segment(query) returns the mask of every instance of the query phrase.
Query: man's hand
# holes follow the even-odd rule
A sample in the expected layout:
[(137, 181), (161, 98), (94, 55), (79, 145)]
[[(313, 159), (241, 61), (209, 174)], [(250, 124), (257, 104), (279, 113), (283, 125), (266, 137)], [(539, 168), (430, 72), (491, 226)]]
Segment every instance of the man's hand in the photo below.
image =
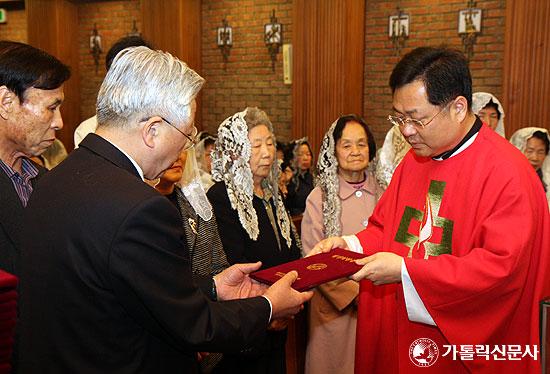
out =
[(206, 357), (210, 354), (207, 352), (197, 352), (197, 360), (200, 362)]
[(286, 318), (296, 314), (303, 308), (303, 303), (311, 299), (313, 292), (309, 291), (301, 293), (291, 288), (292, 283), (297, 279), (298, 275), (297, 271), (291, 271), (284, 276), (270, 287), (265, 293), (264, 296), (270, 300), (272, 305), (272, 321), (276, 319)]
[(263, 295), (268, 287), (251, 279), (248, 274), (249, 274), (257, 270), (261, 267), (261, 262), (255, 262), (257, 263), (235, 264), (215, 276), (213, 280), (216, 285), (218, 300), (226, 300), (239, 299)]
[(358, 265), (364, 265), (362, 269), (355, 273), (350, 278), (356, 281), (367, 279), (372, 281), (376, 285), (381, 285), (391, 283), (397, 283), (401, 281), (401, 271), (402, 257), (390, 252), (379, 252), (375, 254), (355, 261)]
[(340, 248), (347, 249), (348, 247), (346, 241), (341, 237), (329, 237), (329, 238), (322, 240), (314, 246), (311, 250), (306, 256), (307, 257), (317, 254), (321, 253), (325, 253), (335, 248)]
[(288, 325), (293, 317), (289, 317), (291, 318), (282, 319), (278, 319), (272, 320), (268, 326), (268, 330), (273, 331), (280, 331), (285, 329), (289, 326)]

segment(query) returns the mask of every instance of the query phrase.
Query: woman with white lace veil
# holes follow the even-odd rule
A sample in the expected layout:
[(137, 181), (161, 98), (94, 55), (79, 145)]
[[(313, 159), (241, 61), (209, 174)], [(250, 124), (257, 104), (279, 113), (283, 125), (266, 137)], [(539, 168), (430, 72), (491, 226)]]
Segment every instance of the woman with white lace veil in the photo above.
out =
[(505, 112), (499, 100), (492, 94), (484, 92), (475, 92), (472, 96), (472, 111), (485, 123), (501, 136), (505, 137), (505, 131), (504, 122)]
[(191, 267), (194, 274), (207, 275), (215, 275), (222, 271), (229, 266), (222, 245), (218, 232), (218, 228), (216, 220), (212, 213), (212, 208), (199, 181), (198, 169), (193, 148), (180, 152), (180, 157), (163, 174), (154, 186), (160, 193), (164, 195), (177, 207), (180, 212), (190, 254)]
[[(373, 174), (368, 171), (368, 166), (376, 154), (376, 146), (372, 133), (363, 119), (355, 115), (345, 115), (334, 122), (324, 136), (317, 164), (317, 185), (307, 199), (305, 212), (302, 222), (302, 241), (305, 253), (312, 249), (319, 241), (327, 237), (353, 234), (364, 229), (382, 191)], [(359, 291), (359, 284), (353, 280), (342, 279), (318, 286), (310, 303), (309, 338), (306, 355), (306, 373), (348, 374), (354, 372), (355, 337), (357, 314), (355, 299)]]
[(200, 180), (206, 192), (214, 183), (211, 174), (211, 153), (214, 147), (216, 138), (208, 134), (206, 134), (197, 144), (195, 147), (195, 151), (200, 179)]
[[(212, 213), (212, 208), (201, 184), (194, 148), (180, 152), (180, 157), (163, 174), (154, 185), (155, 189), (168, 198), (180, 212), (181, 221), (184, 231), (189, 253), (191, 268), (194, 275), (213, 276), (219, 273), (229, 266), (219, 234), (216, 219)], [(200, 373), (210, 373), (223, 356), (219, 353), (200, 354)]]
[[(249, 108), (235, 114), (223, 121), (218, 130), (218, 136), (212, 156), (212, 176), (216, 182), (209, 190), (207, 194), (212, 205), (218, 222), (220, 235), (229, 263), (250, 262), (262, 261), (262, 268), (269, 268), (301, 257), (301, 245), (278, 191), (278, 165), (275, 159), (275, 140), (272, 123), (264, 112), (257, 108)], [(272, 330), (264, 343), (255, 347), (249, 352), (230, 355), (224, 353), (224, 358), (217, 368), (217, 372), (246, 373), (286, 373), (285, 351), (286, 333), (286, 321), (275, 321), (270, 325)]]
[(550, 207), (550, 157), (548, 157), (550, 142), (550, 135), (547, 129), (536, 127), (528, 127), (517, 130), (511, 137), (509, 141), (525, 155), (535, 170), (541, 181), (546, 193), (547, 200)]
[(385, 190), (388, 186), (395, 170), (405, 155), (411, 147), (402, 134), (398, 125), (393, 125), (386, 135), (382, 148), (379, 150), (376, 158), (375, 173), (376, 178), (380, 186)]

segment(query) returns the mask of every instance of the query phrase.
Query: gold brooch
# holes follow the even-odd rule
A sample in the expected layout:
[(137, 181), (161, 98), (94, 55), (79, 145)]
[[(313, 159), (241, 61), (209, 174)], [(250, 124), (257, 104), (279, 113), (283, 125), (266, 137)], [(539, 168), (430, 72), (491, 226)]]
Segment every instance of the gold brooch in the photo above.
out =
[(195, 234), (198, 234), (197, 229), (197, 225), (195, 220), (191, 218), (188, 218), (188, 222), (192, 230)]

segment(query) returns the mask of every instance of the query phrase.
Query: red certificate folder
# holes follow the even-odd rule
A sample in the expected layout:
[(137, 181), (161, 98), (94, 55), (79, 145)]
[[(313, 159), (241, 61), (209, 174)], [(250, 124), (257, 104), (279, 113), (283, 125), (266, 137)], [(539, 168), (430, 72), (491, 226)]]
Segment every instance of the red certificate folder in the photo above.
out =
[(291, 286), (300, 292), (308, 290), (324, 283), (351, 275), (359, 270), (363, 267), (353, 262), (357, 259), (365, 257), (364, 254), (354, 252), (339, 248), (336, 248), (327, 253), (323, 253), (300, 259), (266, 269), (249, 274), (254, 279), (260, 282), (268, 284), (273, 284), (287, 273), (293, 270), (298, 271), (298, 278)]

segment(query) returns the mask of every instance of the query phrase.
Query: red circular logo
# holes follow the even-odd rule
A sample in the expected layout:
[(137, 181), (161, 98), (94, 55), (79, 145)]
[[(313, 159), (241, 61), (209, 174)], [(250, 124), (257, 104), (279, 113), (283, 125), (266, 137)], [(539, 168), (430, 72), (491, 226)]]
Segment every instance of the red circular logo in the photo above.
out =
[(436, 344), (433, 340), (426, 338), (419, 338), (413, 342), (410, 346), (409, 351), (409, 356), (412, 363), (419, 367), (428, 367), (433, 365), (437, 360), (439, 356), (439, 350)]

